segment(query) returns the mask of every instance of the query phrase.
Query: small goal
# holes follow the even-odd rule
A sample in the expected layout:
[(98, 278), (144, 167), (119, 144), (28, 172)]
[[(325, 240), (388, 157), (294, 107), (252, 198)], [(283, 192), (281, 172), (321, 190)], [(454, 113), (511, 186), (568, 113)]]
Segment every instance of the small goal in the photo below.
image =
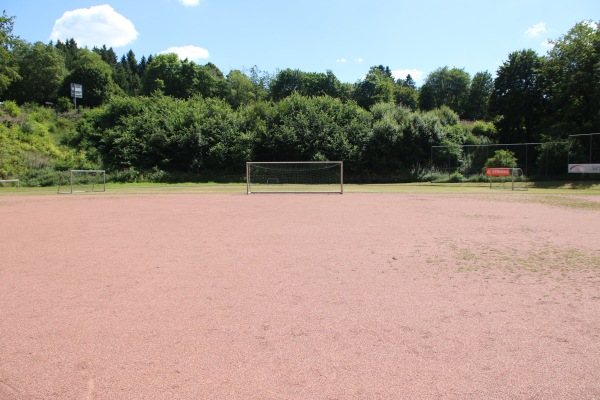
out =
[(59, 180), (58, 193), (61, 194), (69, 194), (85, 192), (106, 192), (106, 177), (105, 170), (70, 170), (61, 175)]
[(21, 186), (20, 185), (20, 183), (19, 179), (0, 179), (0, 187), (8, 186), (11, 185), (17, 187)]
[(343, 161), (314, 161), (312, 162), (246, 162), (246, 173), (247, 193), (336, 193), (343, 194)]
[(528, 180), (521, 168), (486, 168), (486, 175), (489, 179), (490, 183), (490, 189), (506, 189), (515, 191), (520, 190), (528, 190)]

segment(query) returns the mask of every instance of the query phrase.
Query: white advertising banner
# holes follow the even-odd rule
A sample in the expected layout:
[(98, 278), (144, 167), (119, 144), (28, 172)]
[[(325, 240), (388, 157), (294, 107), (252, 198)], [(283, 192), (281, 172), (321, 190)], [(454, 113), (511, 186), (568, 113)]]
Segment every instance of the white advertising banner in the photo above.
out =
[(600, 164), (569, 164), (568, 167), (568, 172), (571, 173), (600, 173)]

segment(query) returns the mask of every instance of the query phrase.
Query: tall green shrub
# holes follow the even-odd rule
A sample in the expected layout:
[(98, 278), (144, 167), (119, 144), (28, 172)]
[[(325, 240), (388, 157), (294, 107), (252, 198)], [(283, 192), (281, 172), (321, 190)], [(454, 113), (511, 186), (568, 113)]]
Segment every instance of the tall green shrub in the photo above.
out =
[(517, 159), (515, 155), (512, 151), (506, 150), (496, 150), (493, 156), (486, 161), (484, 168), (500, 168), (504, 167), (509, 168), (516, 168), (518, 164), (517, 163)]

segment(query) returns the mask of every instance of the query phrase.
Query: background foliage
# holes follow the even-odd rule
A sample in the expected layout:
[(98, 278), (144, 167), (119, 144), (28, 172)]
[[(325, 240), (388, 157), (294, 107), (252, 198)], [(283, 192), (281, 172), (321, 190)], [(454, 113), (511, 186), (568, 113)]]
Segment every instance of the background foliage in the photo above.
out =
[[(452, 179), (460, 179), (469, 171), (480, 170), (489, 159), (478, 152), (465, 150), (468, 146), (513, 143), (544, 142), (526, 156), (540, 165), (538, 172), (561, 174), (566, 154), (575, 158), (591, 151), (581, 144), (565, 142), (569, 134), (600, 132), (600, 34), (597, 24), (587, 20), (576, 24), (568, 33), (552, 42), (554, 47), (543, 57), (528, 49), (511, 52), (494, 77), (486, 70), (472, 76), (460, 68), (440, 67), (429, 75), (419, 89), (410, 75), (396, 80), (387, 66), (372, 66), (363, 79), (353, 84), (340, 82), (331, 71), (319, 73), (287, 69), (270, 74), (255, 67), (248, 70), (231, 70), (226, 76), (213, 64), (199, 65), (171, 54), (137, 58), (131, 50), (119, 58), (112, 48), (79, 48), (74, 40), (54, 43), (28, 43), (12, 35), (14, 19), (4, 13), (0, 20), (0, 151), (0, 178), (18, 177), (28, 185), (49, 185), (59, 171), (71, 168), (105, 168), (115, 180), (241, 179), (246, 161), (307, 160), (345, 160), (349, 180), (378, 181), (429, 179), (435, 174), (456, 172)], [(70, 83), (82, 83), (84, 95), (75, 111), (70, 98)], [(451, 160), (442, 172), (433, 160)], [(432, 145), (440, 149), (434, 158)]]

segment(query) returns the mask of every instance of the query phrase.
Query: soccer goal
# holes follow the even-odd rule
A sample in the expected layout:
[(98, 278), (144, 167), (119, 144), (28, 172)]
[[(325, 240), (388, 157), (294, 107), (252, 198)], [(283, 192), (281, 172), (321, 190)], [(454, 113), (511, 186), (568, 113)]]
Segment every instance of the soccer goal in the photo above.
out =
[(486, 175), (488, 176), (490, 183), (490, 189), (507, 189), (515, 191), (518, 190), (528, 190), (528, 180), (521, 168), (486, 168)]
[(343, 161), (315, 161), (313, 162), (247, 162), (246, 171), (247, 193), (343, 193)]
[(20, 182), (19, 179), (4, 179), (0, 180), (0, 187), (11, 185), (18, 187), (20, 186)]
[(105, 170), (70, 170), (60, 176), (58, 191), (59, 194), (69, 194), (81, 192), (106, 192), (106, 177)]

